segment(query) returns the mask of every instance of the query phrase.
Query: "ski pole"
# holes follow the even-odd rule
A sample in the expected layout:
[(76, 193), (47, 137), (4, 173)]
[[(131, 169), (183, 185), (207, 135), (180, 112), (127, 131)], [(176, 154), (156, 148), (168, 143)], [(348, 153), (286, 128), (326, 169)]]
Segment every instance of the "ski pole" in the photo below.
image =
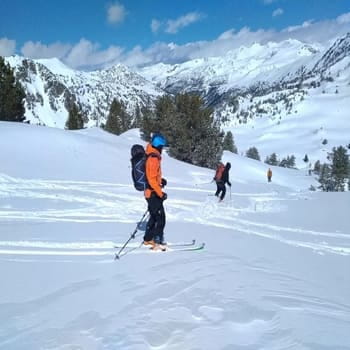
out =
[(213, 180), (209, 182), (199, 183), (198, 183), (194, 185), (197, 186), (210, 184), (215, 180)]
[(141, 219), (137, 224), (135, 229), (131, 235), (125, 243), (121, 248), (117, 254), (116, 252), (115, 259), (116, 260), (120, 258), (121, 251), (122, 252), (124, 250), (127, 245), (131, 240), (132, 239), (134, 239), (136, 234), (138, 230), (139, 224), (143, 222), (148, 212), (148, 208), (145, 213), (143, 215)]

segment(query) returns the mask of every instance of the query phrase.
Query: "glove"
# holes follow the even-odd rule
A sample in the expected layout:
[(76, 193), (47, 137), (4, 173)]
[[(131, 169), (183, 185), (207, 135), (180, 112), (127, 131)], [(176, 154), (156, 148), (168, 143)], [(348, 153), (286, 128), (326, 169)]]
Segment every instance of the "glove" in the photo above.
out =
[(162, 188), (166, 186), (167, 184), (167, 180), (164, 178), (162, 178), (161, 182), (161, 186)]
[(163, 196), (161, 198), (164, 202), (167, 198), (167, 195), (164, 191), (163, 193)]

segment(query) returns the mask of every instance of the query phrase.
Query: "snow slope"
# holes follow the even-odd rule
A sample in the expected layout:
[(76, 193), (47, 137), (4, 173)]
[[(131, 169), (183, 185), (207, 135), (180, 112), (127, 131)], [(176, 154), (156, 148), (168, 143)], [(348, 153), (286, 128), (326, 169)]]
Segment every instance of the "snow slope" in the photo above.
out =
[[(281, 117), (262, 116), (245, 124), (238, 125), (237, 120), (231, 120), (225, 124), (224, 129), (232, 132), (239, 152), (244, 153), (254, 145), (259, 151), (262, 160), (274, 153), (281, 159), (292, 154), (296, 156), (296, 164), (298, 168), (308, 167), (309, 164), (303, 164), (303, 159), (306, 153), (312, 165), (317, 161), (327, 162), (327, 155), (333, 148), (341, 145), (345, 147), (350, 143), (350, 124), (348, 115), (350, 88), (347, 82), (340, 81), (337, 85), (339, 90), (336, 94), (333, 87), (318, 88), (311, 90), (307, 99), (295, 102), (290, 113), (283, 112)], [(262, 100), (267, 97), (257, 99)]]
[[(0, 349), (60, 349), (133, 349), (350, 349), (349, 325), (350, 317), (350, 227), (347, 215), (350, 202), (350, 193), (324, 193), (307, 191), (314, 180), (303, 171), (273, 168), (273, 183), (266, 183), (266, 164), (228, 153), (224, 153), (224, 160), (232, 163), (232, 193), (228, 192), (224, 202), (219, 204), (214, 196), (213, 171), (185, 164), (163, 155), (163, 174), (168, 179), (166, 208), (167, 216), (166, 237), (169, 242), (189, 241), (194, 238), (207, 244), (203, 251), (155, 253), (137, 248), (114, 262), (114, 243), (124, 243), (147, 208), (142, 194), (133, 189), (130, 182), (129, 149), (133, 143), (140, 142), (136, 129), (117, 137), (95, 128), (74, 132), (22, 124), (0, 122), (0, 156), (0, 266), (1, 282), (0, 305)], [(136, 247), (143, 235), (140, 231), (129, 247)]]

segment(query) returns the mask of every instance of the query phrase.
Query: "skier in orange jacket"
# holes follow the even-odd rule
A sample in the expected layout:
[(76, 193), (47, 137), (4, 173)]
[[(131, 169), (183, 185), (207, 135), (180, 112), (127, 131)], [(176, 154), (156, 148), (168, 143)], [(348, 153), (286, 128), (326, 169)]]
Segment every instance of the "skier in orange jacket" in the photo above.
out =
[(268, 182), (271, 182), (272, 176), (272, 170), (269, 168), (267, 172), (267, 176)]
[(160, 134), (154, 134), (151, 141), (147, 146), (146, 149), (147, 158), (145, 167), (148, 186), (145, 191), (144, 194), (148, 204), (148, 209), (150, 216), (146, 228), (144, 239), (144, 245), (149, 245), (154, 248), (157, 246), (165, 246), (164, 237), (164, 229), (166, 222), (166, 218), (163, 203), (167, 198), (167, 194), (162, 189), (167, 183), (166, 179), (162, 178), (161, 165), (161, 155), (163, 147), (167, 145), (166, 139)]

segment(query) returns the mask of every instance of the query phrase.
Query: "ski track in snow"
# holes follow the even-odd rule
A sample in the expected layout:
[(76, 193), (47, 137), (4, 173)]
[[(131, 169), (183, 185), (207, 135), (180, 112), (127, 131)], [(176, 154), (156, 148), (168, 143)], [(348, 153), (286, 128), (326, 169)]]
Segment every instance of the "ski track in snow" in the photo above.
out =
[[(112, 222), (135, 223), (135, 218), (140, 217), (140, 208), (144, 208), (144, 201), (141, 195), (135, 192), (131, 185), (98, 182), (26, 180), (2, 177), (0, 183), (0, 222), (22, 221), (27, 222), (73, 222), (80, 223), (103, 222)], [(344, 255), (350, 255), (350, 235), (346, 233), (323, 232), (292, 227), (279, 226), (240, 218), (241, 213), (277, 212), (284, 210), (283, 201), (296, 200), (305, 195), (301, 193), (297, 198), (294, 192), (282, 195), (274, 191), (263, 193), (232, 193), (233, 198), (248, 196), (249, 201), (246, 207), (237, 208), (227, 199), (227, 204), (218, 204), (215, 197), (207, 196), (211, 191), (196, 188), (168, 187), (173, 191), (185, 190), (195, 192), (200, 196), (204, 196), (205, 200), (190, 200), (173, 198), (166, 202), (168, 220), (189, 222), (218, 227), (238, 232), (262, 237), (275, 240), (282, 243), (314, 250), (321, 253), (330, 253)], [(0, 241), (0, 255), (84, 255), (101, 256), (111, 254), (111, 250), (116, 243), (111, 241), (85, 242)], [(1, 202), (7, 204), (1, 206)], [(42, 208), (36, 208), (39, 204)]]
[[(0, 333), (0, 349), (15, 349), (23, 347), (30, 349), (118, 349), (133, 350), (156, 349), (189, 349), (190, 344), (194, 344), (193, 349), (320, 349), (319, 343), (327, 343), (327, 328), (340, 335), (338, 344), (333, 334), (331, 345), (343, 344), (350, 313), (350, 304), (321, 293), (315, 296), (305, 277), (296, 277), (263, 259), (250, 261), (235, 255), (220, 255), (220, 259), (207, 248), (206, 253), (188, 256), (184, 254), (175, 263), (167, 255), (157, 254), (161, 261), (154, 258), (151, 275), (148, 267), (138, 266), (139, 276), (113, 261), (114, 245), (124, 243), (107, 240), (48, 241), (36, 239), (29, 240), (0, 240), (0, 258), (3, 262), (28, 263), (56, 262), (69, 264), (83, 262), (85, 272), (87, 264), (112, 264), (121, 268), (106, 269), (93, 280), (93, 275), (75, 276), (75, 282), (67, 283), (53, 291), (20, 302), (0, 303), (2, 319), (6, 321)], [(0, 178), (0, 221), (2, 230), (10, 230), (8, 223), (51, 223), (62, 222), (85, 223), (122, 222), (134, 225), (143, 212), (145, 204), (141, 194), (135, 192), (131, 186), (98, 182), (24, 180)], [(263, 223), (255, 214), (270, 212), (277, 213), (285, 209), (283, 202), (296, 200), (306, 194), (268, 192), (264, 193), (232, 193), (233, 197), (243, 200), (218, 204), (215, 197), (206, 196), (213, 192), (194, 188), (168, 187), (175, 194), (166, 203), (168, 223), (179, 221), (221, 228), (226, 232), (254, 235), (311, 251), (340, 257), (350, 254), (350, 237), (346, 233), (326, 232)], [(65, 321), (47, 318), (47, 313), (56, 315), (61, 305), (74, 305), (74, 311), (65, 310)], [(305, 329), (305, 325), (316, 322), (322, 334), (317, 339)], [(177, 197), (175, 191), (192, 192), (191, 200)], [(129, 254), (143, 254), (152, 252), (135, 249)], [(136, 248), (140, 242), (130, 242), (130, 249)], [(183, 275), (190, 263), (192, 273)], [(171, 279), (164, 278), (164, 270), (169, 272)], [(247, 212), (257, 220), (245, 219)], [(227, 280), (226, 273), (234, 278), (230, 284)], [(226, 271), (222, 275), (214, 271)]]

